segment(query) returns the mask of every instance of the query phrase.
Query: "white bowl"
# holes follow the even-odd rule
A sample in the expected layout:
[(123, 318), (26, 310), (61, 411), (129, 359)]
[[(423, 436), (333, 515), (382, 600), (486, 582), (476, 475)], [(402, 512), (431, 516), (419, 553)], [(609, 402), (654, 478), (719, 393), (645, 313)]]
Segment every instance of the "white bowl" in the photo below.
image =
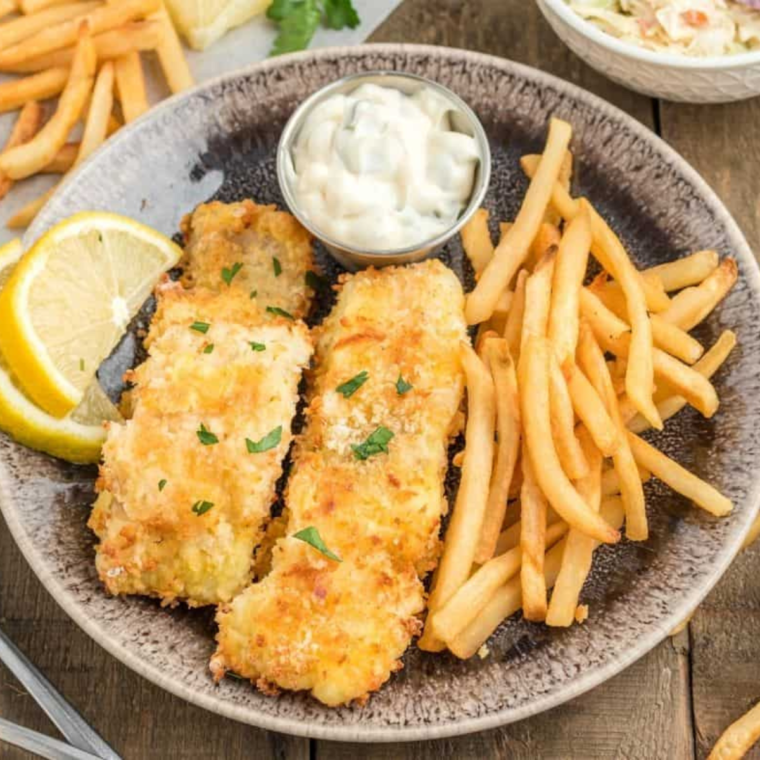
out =
[(618, 39), (600, 29), (571, 10), (564, 0), (537, 0), (538, 5), (547, 20), (557, 34), (570, 49), (596, 70), (622, 85), (647, 95), (668, 100), (695, 103), (716, 103), (740, 100), (760, 95), (760, 50), (732, 55), (699, 58), (670, 53), (655, 52)]

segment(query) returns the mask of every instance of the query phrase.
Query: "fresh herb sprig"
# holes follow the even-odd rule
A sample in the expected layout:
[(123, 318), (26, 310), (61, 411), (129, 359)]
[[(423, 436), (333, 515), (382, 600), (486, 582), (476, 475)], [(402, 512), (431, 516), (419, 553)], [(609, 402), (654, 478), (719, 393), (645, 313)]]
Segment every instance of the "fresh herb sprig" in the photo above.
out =
[(337, 562), (342, 562), (342, 559), (329, 549), (326, 545), (318, 532), (317, 528), (310, 526), (294, 534), (293, 537), (310, 545), (325, 556)]
[(267, 17), (278, 24), (279, 32), (270, 52), (273, 56), (304, 49), (308, 47), (321, 21), (328, 28), (338, 30), (347, 27), (353, 29), (359, 25), (360, 20), (351, 0), (274, 0), (267, 11)]

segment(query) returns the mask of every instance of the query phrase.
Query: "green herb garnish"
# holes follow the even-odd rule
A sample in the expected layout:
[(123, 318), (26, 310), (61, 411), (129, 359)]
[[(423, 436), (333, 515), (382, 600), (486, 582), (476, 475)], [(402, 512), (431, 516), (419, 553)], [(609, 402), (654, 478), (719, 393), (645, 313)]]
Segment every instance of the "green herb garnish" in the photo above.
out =
[(258, 441), (253, 441), (247, 438), (246, 439), (246, 446), (249, 453), (263, 453), (276, 447), (281, 442), (282, 434), (282, 426), (278, 426)]
[(280, 262), (277, 257), (273, 256), (272, 261), (274, 276), (279, 277), (282, 272), (282, 267)]
[(192, 507), (192, 511), (196, 516), (200, 516), (204, 514), (210, 510), (214, 505), (214, 503), (207, 501), (203, 500), (199, 500), (194, 503)]
[(287, 318), (291, 320), (295, 320), (294, 316), (285, 310), (279, 307), (273, 306), (267, 306), (265, 310), (269, 313)]
[(405, 380), (401, 374), (400, 374), (395, 384), (396, 389), (398, 395), (403, 395), (412, 389), (413, 385)]
[(200, 441), (203, 445), (210, 445), (217, 444), (219, 441), (218, 437), (207, 429), (202, 422), (198, 431), (196, 431), (198, 437)]
[(349, 380), (343, 383), (336, 388), (336, 391), (344, 396), (344, 398), (349, 398), (368, 380), (369, 376), (367, 371), (363, 370)]
[(203, 322), (197, 321), (190, 326), (190, 329), (194, 330), (203, 334), (207, 333), (211, 324)]
[(253, 351), (257, 352), (261, 352), (266, 350), (266, 346), (264, 343), (252, 342), (251, 341), (250, 345)]
[(358, 445), (352, 443), (351, 447), (356, 458), (360, 460), (365, 460), (374, 455), (381, 453), (388, 453), (387, 445), (394, 436), (393, 432), (383, 426), (379, 426), (363, 443)]
[(258, 292), (256, 289), (255, 289), (250, 292), (249, 298), (252, 299), (256, 297)]
[(79, 363), (79, 368), (82, 373), (85, 369), (85, 362), (83, 358), (80, 358)]
[(165, 479), (161, 479), (158, 483), (158, 488), (159, 492), (163, 491), (168, 481)]
[(214, 348), (214, 344), (208, 344), (203, 350), (204, 355), (205, 354), (210, 354), (213, 352)]
[(312, 526), (304, 529), (294, 534), (293, 537), (310, 545), (328, 558), (338, 562), (342, 562), (341, 558), (332, 552), (325, 544), (316, 528)]
[(223, 281), (229, 286), (234, 278), (239, 272), (243, 268), (243, 263), (239, 262), (235, 262), (231, 268), (223, 268), (221, 274)]
[(304, 49), (308, 46), (321, 21), (330, 29), (356, 28), (359, 24), (360, 20), (351, 0), (274, 0), (267, 11), (267, 17), (279, 24), (279, 33), (270, 52), (272, 56)]

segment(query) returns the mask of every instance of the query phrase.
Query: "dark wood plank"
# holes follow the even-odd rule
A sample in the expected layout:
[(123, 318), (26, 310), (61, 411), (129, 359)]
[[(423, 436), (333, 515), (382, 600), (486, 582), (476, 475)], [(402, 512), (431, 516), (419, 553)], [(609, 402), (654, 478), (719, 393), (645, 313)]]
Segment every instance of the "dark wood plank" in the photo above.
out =
[[(760, 640), (756, 633), (760, 628), (760, 548), (756, 546), (740, 556), (726, 576), (702, 606), (690, 626), (694, 715), (698, 757), (705, 757), (721, 732), (760, 699)], [(691, 162), (724, 201), (744, 232), (757, 257), (760, 247), (760, 147), (757, 139), (760, 120), (760, 101), (756, 99), (739, 103), (716, 106), (661, 105), (662, 136)], [(760, 759), (760, 745), (749, 753), (748, 758)]]

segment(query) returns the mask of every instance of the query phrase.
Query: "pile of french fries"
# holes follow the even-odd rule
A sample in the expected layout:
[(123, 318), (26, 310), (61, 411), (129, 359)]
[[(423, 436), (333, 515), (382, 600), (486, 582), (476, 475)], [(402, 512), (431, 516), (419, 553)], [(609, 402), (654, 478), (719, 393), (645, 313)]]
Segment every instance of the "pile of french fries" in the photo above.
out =
[[(460, 486), (428, 604), (428, 615), (420, 647), (429, 651), (448, 649), (458, 657), (485, 656), (487, 639), (505, 618), (522, 609), (523, 618), (565, 628), (590, 614), (580, 597), (597, 546), (618, 542), (624, 524), (627, 539), (641, 542), (649, 537), (643, 482), (654, 476), (714, 516), (726, 516), (733, 508), (730, 500), (639, 436), (651, 428), (658, 430), (688, 403), (708, 418), (717, 412), (718, 398), (711, 380), (736, 344), (735, 333), (726, 330), (707, 351), (690, 333), (723, 299), (737, 280), (737, 263), (706, 250), (644, 271), (637, 270), (617, 236), (587, 199), (571, 197), (570, 124), (552, 118), (544, 153), (520, 160), (530, 184), (515, 222), (501, 225), (501, 240), (495, 248), (489, 233), (488, 212), (481, 209), (462, 231), (463, 245), (476, 274), (476, 286), (465, 302), (468, 323), (479, 326), (475, 348), (461, 346), (468, 406)], [(588, 267), (591, 256), (603, 268), (589, 283)]]
[[(0, 199), (6, 195), (15, 182), (40, 173), (64, 175), (78, 165), (124, 123), (134, 120), (149, 108), (140, 53), (155, 51), (170, 90), (175, 93), (194, 85), (177, 33), (161, 0), (0, 0), (0, 17), (17, 14), (0, 25), (0, 71), (18, 77), (0, 85), (0, 112), (20, 110), (10, 137), (0, 153)], [(6, 223), (13, 229), (28, 226), (56, 187), (27, 204)], [(58, 96), (58, 102), (47, 119), (41, 102)], [(72, 142), (72, 131), (82, 122), (82, 137)]]

